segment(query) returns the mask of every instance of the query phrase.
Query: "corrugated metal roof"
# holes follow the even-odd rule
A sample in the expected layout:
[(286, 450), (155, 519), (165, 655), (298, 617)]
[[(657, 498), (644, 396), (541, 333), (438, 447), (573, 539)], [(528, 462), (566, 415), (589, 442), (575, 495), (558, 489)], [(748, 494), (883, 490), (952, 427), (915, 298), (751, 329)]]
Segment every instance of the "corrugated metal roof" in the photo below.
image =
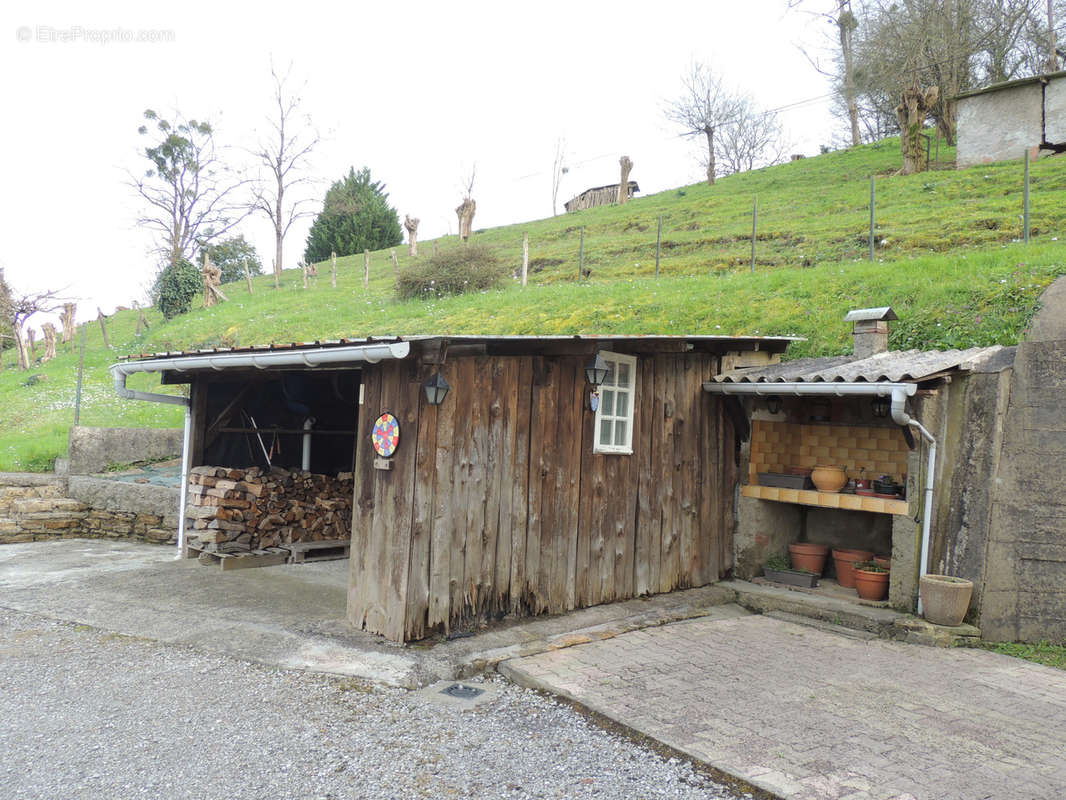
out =
[(998, 346), (962, 350), (932, 351), (909, 350), (884, 352), (862, 359), (856, 359), (852, 356), (801, 359), (767, 367), (734, 370), (714, 377), (715, 382), (917, 382), (954, 370), (969, 371), (988, 361), (1006, 348)]
[(608, 343), (637, 341), (644, 342), (683, 342), (712, 344), (765, 345), (765, 349), (782, 353), (792, 341), (803, 341), (800, 337), (685, 335), (579, 335), (530, 335), (520, 336), (444, 335), (389, 336), (331, 340), (318, 340), (310, 342), (276, 343), (228, 348), (224, 347), (179, 351), (131, 354), (120, 358), (120, 360), (138, 360), (162, 358), (175, 358), (208, 354), (272, 352), (283, 350), (314, 349), (395, 342), (415, 342), (442, 339), (457, 343), (469, 344), (557, 342), (574, 341), (588, 341)]

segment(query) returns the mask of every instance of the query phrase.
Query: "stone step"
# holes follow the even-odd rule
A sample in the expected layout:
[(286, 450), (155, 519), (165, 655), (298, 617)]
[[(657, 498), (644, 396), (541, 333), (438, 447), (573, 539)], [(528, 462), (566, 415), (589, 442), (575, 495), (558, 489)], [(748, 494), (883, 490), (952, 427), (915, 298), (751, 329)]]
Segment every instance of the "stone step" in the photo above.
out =
[(878, 634), (865, 630), (846, 627), (812, 617), (781, 611), (771, 611), (764, 615), (780, 620), (850, 637), (863, 640), (878, 639)]
[(882, 638), (891, 638), (892, 625), (907, 615), (883, 607), (862, 605), (842, 599), (803, 592), (794, 591), (785, 588), (737, 580), (725, 581), (718, 584), (736, 591), (738, 604), (752, 611), (765, 614), (780, 612), (818, 621), (842, 628), (867, 632)]
[(980, 630), (972, 625), (949, 627), (935, 625), (913, 615), (882, 607), (773, 586), (737, 580), (719, 582), (718, 586), (735, 591), (737, 603), (746, 609), (787, 621), (862, 639), (882, 638), (929, 646), (949, 647), (970, 644), (980, 640)]

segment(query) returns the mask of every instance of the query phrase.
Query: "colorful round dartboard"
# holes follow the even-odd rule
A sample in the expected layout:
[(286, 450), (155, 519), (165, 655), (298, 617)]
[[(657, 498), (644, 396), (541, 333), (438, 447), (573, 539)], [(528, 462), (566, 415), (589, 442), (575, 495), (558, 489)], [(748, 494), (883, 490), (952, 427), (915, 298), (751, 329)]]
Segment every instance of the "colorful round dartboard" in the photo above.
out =
[(400, 437), (400, 428), (398, 420), (390, 413), (385, 412), (376, 419), (372, 432), (372, 440), (373, 446), (378, 455), (384, 458), (391, 457), (397, 449)]

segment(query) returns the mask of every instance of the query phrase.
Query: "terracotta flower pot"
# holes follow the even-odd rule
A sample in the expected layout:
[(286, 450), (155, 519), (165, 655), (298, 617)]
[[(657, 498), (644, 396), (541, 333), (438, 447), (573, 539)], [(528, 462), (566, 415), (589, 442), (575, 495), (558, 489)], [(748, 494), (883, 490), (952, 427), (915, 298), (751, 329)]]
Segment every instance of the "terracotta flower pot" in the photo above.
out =
[(834, 466), (818, 466), (811, 472), (811, 479), (817, 489), (824, 492), (837, 492), (847, 483), (847, 474), (842, 468)]
[(928, 574), (920, 578), (920, 590), (923, 607), (923, 617), (932, 624), (955, 627), (961, 624), (968, 610), (973, 588), (972, 581), (951, 576)]
[(888, 596), (889, 582), (889, 572), (874, 572), (856, 568), (853, 568), (855, 587), (860, 597), (867, 600), (878, 601), (884, 600)]
[(828, 545), (809, 543), (796, 543), (788, 545), (792, 564), (795, 569), (806, 570), (821, 576), (825, 566), (829, 551)]
[(891, 557), (887, 556), (877, 555), (875, 554), (872, 559), (875, 563), (887, 569), (891, 569)]
[(872, 557), (872, 552), (866, 551), (843, 549), (839, 550), (835, 549), (832, 551), (836, 569), (838, 584), (846, 588), (855, 588), (854, 562), (865, 561)]

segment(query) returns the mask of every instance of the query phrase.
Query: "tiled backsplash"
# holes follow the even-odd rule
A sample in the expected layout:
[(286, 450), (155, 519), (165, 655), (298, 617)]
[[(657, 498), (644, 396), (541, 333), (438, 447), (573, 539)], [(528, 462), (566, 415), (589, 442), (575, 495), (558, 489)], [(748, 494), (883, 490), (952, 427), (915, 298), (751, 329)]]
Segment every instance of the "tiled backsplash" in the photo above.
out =
[(790, 467), (807, 468), (823, 465), (843, 466), (846, 470), (849, 478), (859, 478), (863, 468), (866, 479), (888, 474), (901, 483), (907, 471), (908, 446), (899, 427), (868, 427), (822, 424), (801, 424), (756, 420), (752, 424), (749, 483), (758, 484), (758, 472), (786, 472)]

